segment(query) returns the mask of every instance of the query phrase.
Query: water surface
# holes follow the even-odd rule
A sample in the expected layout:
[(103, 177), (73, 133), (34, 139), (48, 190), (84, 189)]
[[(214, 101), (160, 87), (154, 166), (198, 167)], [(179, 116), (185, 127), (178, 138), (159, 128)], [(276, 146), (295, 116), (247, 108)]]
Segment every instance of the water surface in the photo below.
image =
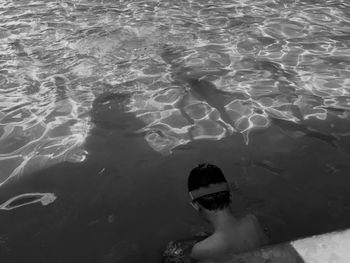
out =
[(162, 249), (169, 240), (192, 235), (208, 228), (187, 205), (186, 180), (188, 172), (199, 162), (208, 161), (220, 165), (230, 181), (236, 181), (240, 188), (235, 196), (233, 206), (237, 214), (254, 213), (271, 229), (273, 242), (279, 242), (299, 237), (347, 227), (350, 217), (349, 196), (350, 111), (349, 52), (350, 5), (344, 0), (320, 1), (315, 0), (207, 1), (32, 1), (3, 1), (0, 6), (0, 204), (25, 193), (54, 193), (58, 200), (47, 206), (31, 205), (36, 199), (17, 200), (29, 204), (0, 213), (0, 222), (7, 227), (0, 231), (0, 254), (9, 262), (39, 261), (62, 262), (140, 262), (156, 262)]

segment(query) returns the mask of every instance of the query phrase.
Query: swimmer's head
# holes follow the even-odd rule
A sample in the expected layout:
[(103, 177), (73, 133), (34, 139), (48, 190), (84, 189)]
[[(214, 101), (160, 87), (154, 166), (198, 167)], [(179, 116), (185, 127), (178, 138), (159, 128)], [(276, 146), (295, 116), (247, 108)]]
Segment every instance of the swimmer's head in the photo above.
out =
[(192, 205), (197, 209), (203, 208), (212, 211), (222, 210), (226, 208), (230, 205), (231, 201), (231, 195), (229, 190), (229, 186), (220, 168), (214, 165), (210, 164), (199, 164), (196, 168), (192, 169), (188, 178), (188, 189)]

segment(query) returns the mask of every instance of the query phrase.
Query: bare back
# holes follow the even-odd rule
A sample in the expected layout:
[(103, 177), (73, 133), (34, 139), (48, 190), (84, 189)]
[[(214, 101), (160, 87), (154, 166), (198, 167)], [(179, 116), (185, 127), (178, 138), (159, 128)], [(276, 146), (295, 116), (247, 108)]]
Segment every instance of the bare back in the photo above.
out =
[(200, 242), (195, 245), (192, 250), (191, 257), (200, 260), (218, 258), (230, 253), (239, 253), (255, 249), (265, 245), (269, 242), (259, 223), (257, 219), (254, 215), (247, 215), (247, 216), (239, 220), (221, 231), (216, 232), (212, 235)]

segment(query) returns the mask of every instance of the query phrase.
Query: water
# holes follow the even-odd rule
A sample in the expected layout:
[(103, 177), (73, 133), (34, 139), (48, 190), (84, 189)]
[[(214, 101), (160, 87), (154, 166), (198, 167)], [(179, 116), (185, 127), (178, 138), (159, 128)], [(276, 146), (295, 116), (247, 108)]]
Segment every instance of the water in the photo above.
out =
[(164, 1), (7, 1), (0, 2), (0, 204), (13, 198), (10, 211), (0, 210), (0, 240), (0, 258), (10, 262), (140, 262), (157, 262), (162, 249), (169, 240), (189, 236), (208, 228), (187, 204), (186, 181), (188, 172), (199, 162), (213, 162), (221, 167), (229, 180), (238, 183), (240, 189), (235, 194), (233, 206), (237, 214), (254, 213), (271, 229), (273, 243), (349, 227), (350, 211), (349, 201), (350, 105), (350, 51), (350, 6), (345, 0), (323, 1), (310, 0), (300, 1)]

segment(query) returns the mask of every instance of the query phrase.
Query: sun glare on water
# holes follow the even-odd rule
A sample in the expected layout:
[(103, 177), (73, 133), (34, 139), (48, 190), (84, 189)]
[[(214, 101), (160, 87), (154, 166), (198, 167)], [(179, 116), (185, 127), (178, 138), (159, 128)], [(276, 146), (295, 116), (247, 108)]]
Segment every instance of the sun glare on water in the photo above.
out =
[[(82, 1), (2, 1), (0, 8), (0, 185), (14, 176), (40, 169), (62, 161), (83, 162), (88, 154), (83, 144), (94, 126), (90, 116), (94, 100), (104, 93), (129, 94), (126, 109), (144, 122), (144, 127), (135, 132), (144, 133), (146, 141), (154, 150), (166, 155), (171, 153), (175, 147), (200, 139), (219, 140), (235, 133), (242, 134), (242, 139), (248, 144), (253, 129), (264, 129), (277, 119), (303, 126), (308, 120), (325, 121), (330, 116), (343, 120), (349, 120), (350, 100), (350, 51), (349, 47), (350, 7), (346, 0), (328, 1), (272, 1), (225, 1)], [(349, 135), (349, 130), (338, 131), (337, 136)]]

